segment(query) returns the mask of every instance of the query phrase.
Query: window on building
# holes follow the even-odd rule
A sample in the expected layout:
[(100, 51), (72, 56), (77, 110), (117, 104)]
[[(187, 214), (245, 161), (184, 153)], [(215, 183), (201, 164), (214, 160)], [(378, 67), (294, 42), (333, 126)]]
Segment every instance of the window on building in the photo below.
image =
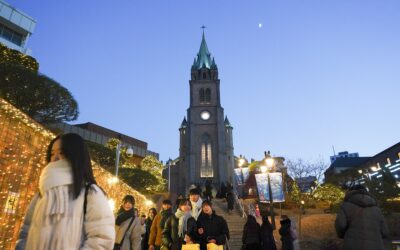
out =
[(22, 45), (23, 37), (22, 35), (12, 30), (5, 26), (0, 24), (0, 37), (2, 37), (7, 40), (19, 46), (21, 46)]
[(205, 92), (203, 88), (201, 88), (199, 92), (199, 95), (200, 103), (204, 103), (205, 99)]
[(206, 73), (203, 73), (203, 79), (206, 79), (207, 77)]
[(387, 164), (390, 165), (391, 165), (391, 161), (389, 157), (385, 160), (387, 160)]
[(211, 91), (208, 87), (205, 91), (205, 101), (206, 103), (210, 103), (211, 101)]
[(398, 157), (400, 160), (400, 152), (398, 152)]
[(202, 137), (201, 152), (201, 160), (200, 175), (202, 178), (206, 178), (213, 177), (212, 155), (212, 148), (210, 138), (208, 134), (204, 134)]

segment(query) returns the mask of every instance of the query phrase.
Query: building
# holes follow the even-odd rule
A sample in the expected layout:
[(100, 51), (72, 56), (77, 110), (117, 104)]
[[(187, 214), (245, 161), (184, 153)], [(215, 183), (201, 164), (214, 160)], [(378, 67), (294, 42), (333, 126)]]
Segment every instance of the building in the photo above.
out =
[(317, 179), (316, 176), (309, 176), (305, 177), (295, 178), (296, 183), (297, 182), (300, 192), (304, 193), (309, 192), (311, 192), (312, 188), (316, 187), (317, 183)]
[(325, 181), (330, 181), (335, 176), (347, 170), (354, 169), (371, 159), (371, 157), (339, 157), (332, 163), (324, 173)]
[(334, 182), (341, 185), (350, 185), (356, 183), (364, 184), (366, 179), (381, 179), (383, 170), (390, 172), (396, 180), (400, 188), (400, 143), (398, 143), (382, 151), (371, 157), (342, 158), (340, 158), (333, 162), (329, 168), (325, 172), (325, 180)]
[(146, 142), (137, 139), (120, 133), (93, 123), (89, 122), (87, 123), (72, 125), (65, 123), (50, 124), (50, 127), (60, 130), (64, 133), (76, 133), (83, 137), (87, 141), (88, 141), (104, 145), (112, 138), (117, 138), (121, 141), (123, 145), (132, 148), (133, 152), (132, 161), (136, 164), (140, 164), (141, 160), (147, 155), (151, 155), (158, 159), (159, 159), (159, 154), (154, 152), (147, 149), (148, 146)]
[(397, 181), (399, 188), (400, 186), (400, 142), (380, 152), (372, 157), (367, 161), (361, 164), (357, 167), (358, 171), (362, 177), (360, 179), (369, 178), (371, 179), (376, 178), (378, 179), (382, 177), (382, 170), (386, 170), (390, 172)]
[(190, 105), (187, 111), (187, 115), (183, 120), (179, 129), (180, 135), (180, 139), (179, 158), (174, 161), (170, 174), (171, 191), (174, 192), (184, 193), (191, 184), (203, 184), (207, 180), (212, 180), (214, 185), (218, 185), (222, 182), (233, 181), (234, 156), (233, 151), (232, 126), (227, 117), (224, 116), (224, 110), (221, 105), (220, 98), (220, 80), (218, 77), (218, 68), (208, 49), (204, 34), (203, 32), (200, 48), (198, 53), (191, 68), (191, 78), (189, 82), (190, 88)]
[(36, 25), (36, 21), (32, 18), (19, 10), (16, 9), (4, 1), (0, 0), (0, 42), (8, 47), (19, 51), (30, 56), (31, 50), (27, 48), (27, 43), (29, 38), (32, 34), (34, 30)]
[(359, 154), (357, 153), (348, 153), (348, 151), (342, 151), (344, 152), (340, 152), (336, 155), (332, 156), (330, 156), (331, 163), (333, 163), (336, 159), (341, 158), (350, 158), (359, 157)]

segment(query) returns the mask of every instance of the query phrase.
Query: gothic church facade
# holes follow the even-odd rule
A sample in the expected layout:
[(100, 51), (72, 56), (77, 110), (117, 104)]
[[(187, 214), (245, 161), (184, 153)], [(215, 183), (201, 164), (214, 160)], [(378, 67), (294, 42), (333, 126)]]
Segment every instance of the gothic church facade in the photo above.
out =
[(233, 182), (234, 153), (232, 134), (233, 129), (227, 117), (224, 116), (224, 110), (221, 105), (220, 98), (220, 81), (218, 77), (218, 68), (208, 49), (205, 38), (203, 33), (200, 49), (191, 68), (191, 78), (189, 82), (190, 88), (190, 105), (179, 129), (180, 139), (179, 158), (177, 158), (171, 168), (170, 177), (171, 192), (180, 193), (185, 193), (191, 184), (203, 184), (207, 180), (211, 180), (213, 184), (218, 185), (222, 182)]

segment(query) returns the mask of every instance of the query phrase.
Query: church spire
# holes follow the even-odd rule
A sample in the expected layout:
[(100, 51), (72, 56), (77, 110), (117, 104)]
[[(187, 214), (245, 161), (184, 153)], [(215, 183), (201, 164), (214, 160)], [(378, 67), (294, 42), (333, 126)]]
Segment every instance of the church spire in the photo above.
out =
[(204, 30), (205, 26), (204, 25), (200, 28), (203, 28), (203, 31), (201, 45), (198, 53), (192, 68), (198, 69), (205, 68), (211, 69), (212, 68), (216, 68), (216, 65), (214, 59), (211, 58), (211, 55), (208, 49), (208, 47), (205, 38)]

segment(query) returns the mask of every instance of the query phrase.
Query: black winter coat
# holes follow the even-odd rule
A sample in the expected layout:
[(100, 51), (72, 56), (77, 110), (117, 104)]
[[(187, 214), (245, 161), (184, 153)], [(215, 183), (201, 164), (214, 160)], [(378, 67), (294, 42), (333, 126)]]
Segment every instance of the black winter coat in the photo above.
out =
[(202, 212), (200, 214), (197, 220), (197, 228), (203, 228), (204, 232), (202, 235), (199, 235), (199, 239), (201, 247), (201, 249), (206, 249), (206, 245), (209, 239), (213, 239), (217, 241), (216, 245), (225, 245), (226, 239), (230, 237), (228, 228), (227, 223), (223, 217), (215, 214), (215, 210), (210, 216)]
[(293, 243), (293, 239), (291, 235), (290, 228), (291, 230), (291, 223), (290, 219), (280, 220), (281, 226), (280, 230), (279, 228), (279, 233), (281, 236), (282, 246), (282, 250), (293, 250), (294, 248)]
[(243, 245), (245, 250), (259, 250), (260, 248), (260, 227), (258, 223), (256, 221), (254, 217), (254, 221), (250, 221), (248, 220), (244, 227), (243, 231), (242, 240)]
[(273, 236), (273, 231), (271, 226), (263, 225), (262, 225), (260, 230), (261, 242), (261, 249), (264, 250), (277, 250), (276, 243), (275, 245), (275, 240)]
[(338, 213), (335, 223), (336, 231), (339, 237), (344, 239), (343, 249), (345, 250), (349, 249), (354, 250), (362, 249), (363, 250), (376, 250), (385, 249), (382, 239), (388, 236), (388, 229), (385, 221), (375, 199), (365, 190), (354, 190), (348, 193), (347, 193), (344, 201)]
[(145, 221), (145, 224), (146, 232), (142, 239), (142, 250), (148, 250), (148, 243), (150, 232), (150, 230), (153, 220), (152, 220), (149, 218), (148, 217)]
[[(174, 250), (179, 250), (182, 248), (182, 244), (184, 244), (184, 237), (179, 237), (178, 234), (179, 219), (174, 214), (167, 219), (164, 229), (162, 233), (162, 245), (163, 245), (169, 248), (167, 249)], [(191, 239), (195, 242), (197, 238), (196, 234), (197, 228), (196, 222), (194, 218), (190, 217), (187, 221), (187, 232), (183, 233), (189, 235)]]

